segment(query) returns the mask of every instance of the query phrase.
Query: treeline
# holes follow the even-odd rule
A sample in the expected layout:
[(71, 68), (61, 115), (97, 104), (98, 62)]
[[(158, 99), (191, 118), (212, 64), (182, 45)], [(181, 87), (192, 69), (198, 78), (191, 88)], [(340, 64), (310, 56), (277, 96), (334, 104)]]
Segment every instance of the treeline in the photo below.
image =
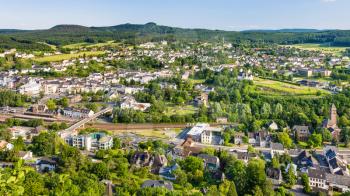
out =
[(29, 97), (20, 94), (12, 91), (6, 90), (0, 90), (0, 107), (8, 106), (13, 107), (19, 107), (24, 106), (24, 105), (28, 100), (29, 102)]
[(15, 48), (19, 50), (26, 51), (31, 51), (35, 50), (40, 51), (51, 51), (52, 49), (47, 45), (35, 42), (25, 38), (21, 39), (16, 38), (11, 36), (5, 36), (0, 35), (0, 48), (3, 49), (10, 49)]
[(60, 46), (68, 44), (83, 42), (96, 43), (111, 40), (124, 41), (127, 43), (135, 44), (144, 42), (165, 40), (172, 41), (220, 41), (224, 38), (230, 42), (239, 43), (243, 42), (262, 43), (290, 44), (305, 43), (329, 43), (335, 46), (350, 46), (350, 31), (334, 30), (330, 31), (292, 32), (267, 32), (259, 31), (239, 32), (199, 29), (186, 29), (163, 26), (156, 25), (154, 22), (143, 25), (126, 24), (109, 27), (87, 27), (75, 25), (60, 25), (47, 30), (33, 31), (21, 31), (3, 34), (0, 38), (0, 47), (12, 48), (14, 47), (23, 49), (50, 50), (49, 46), (42, 44), (36, 42), (45, 42), (53, 45)]

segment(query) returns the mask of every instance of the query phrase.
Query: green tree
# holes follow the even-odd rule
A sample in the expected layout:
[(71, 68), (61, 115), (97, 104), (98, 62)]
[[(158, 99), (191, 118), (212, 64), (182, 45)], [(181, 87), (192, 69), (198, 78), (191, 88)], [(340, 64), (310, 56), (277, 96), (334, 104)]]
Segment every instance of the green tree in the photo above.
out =
[(303, 173), (301, 176), (301, 180), (303, 187), (303, 191), (308, 194), (309, 193), (311, 193), (311, 188), (309, 182), (309, 178), (307, 174)]
[(343, 128), (341, 131), (340, 136), (341, 141), (344, 142), (345, 146), (347, 147), (350, 141), (350, 129), (349, 127), (345, 127), (347, 128)]
[(106, 163), (102, 162), (101, 163), (97, 163), (93, 165), (92, 170), (92, 172), (96, 174), (99, 178), (100, 180), (105, 179), (109, 179), (109, 171), (107, 166)]
[(197, 157), (191, 156), (188, 157), (180, 163), (181, 168), (186, 171), (189, 172), (194, 173), (198, 170), (203, 171), (204, 168), (203, 161), (202, 159)]
[(322, 136), (323, 135), (314, 133), (311, 135), (310, 136), (308, 140), (308, 145), (313, 148), (318, 147), (322, 145)]
[(332, 140), (332, 136), (331, 132), (327, 129), (322, 129), (322, 140), (326, 142), (331, 142)]
[(291, 148), (293, 143), (292, 139), (290, 137), (287, 132), (280, 132), (279, 134), (278, 132), (278, 136), (277, 134), (279, 142), (285, 147), (287, 148)]
[(49, 99), (46, 104), (48, 108), (48, 109), (52, 111), (56, 109), (57, 107), (55, 100), (51, 99)]
[(226, 175), (228, 179), (233, 180), (233, 181), (236, 186), (238, 194), (239, 193), (245, 193), (246, 191), (245, 187), (246, 187), (247, 182), (246, 171), (247, 173), (246, 167), (243, 161), (239, 160), (235, 160), (231, 158), (226, 164), (225, 169), (225, 175)]
[(263, 160), (259, 159), (252, 159), (254, 160), (250, 160), (246, 169), (246, 173), (247, 183), (246, 190), (253, 190), (257, 187), (261, 188), (262, 187), (263, 187), (266, 181), (265, 166), (265, 164)]
[(291, 168), (295, 166), (291, 165), (290, 166), (290, 167), (287, 172), (286, 175), (286, 181), (290, 187), (291, 186), (292, 186), (296, 184), (297, 178), (297, 177), (294, 172), (294, 168)]

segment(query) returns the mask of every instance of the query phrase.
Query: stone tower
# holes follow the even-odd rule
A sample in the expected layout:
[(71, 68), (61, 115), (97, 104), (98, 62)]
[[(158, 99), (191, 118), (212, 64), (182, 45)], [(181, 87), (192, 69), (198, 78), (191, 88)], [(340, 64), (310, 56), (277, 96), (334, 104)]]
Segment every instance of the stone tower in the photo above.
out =
[(337, 109), (333, 103), (332, 106), (330, 110), (330, 120), (329, 124), (332, 125), (336, 125), (337, 123)]

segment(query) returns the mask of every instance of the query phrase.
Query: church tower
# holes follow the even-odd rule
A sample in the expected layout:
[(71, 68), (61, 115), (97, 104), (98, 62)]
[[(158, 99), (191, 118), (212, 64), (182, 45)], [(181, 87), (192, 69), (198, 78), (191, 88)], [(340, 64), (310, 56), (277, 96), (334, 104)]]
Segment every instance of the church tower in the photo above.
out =
[(337, 123), (337, 109), (333, 103), (332, 106), (330, 110), (330, 120), (329, 124), (332, 125), (336, 125)]

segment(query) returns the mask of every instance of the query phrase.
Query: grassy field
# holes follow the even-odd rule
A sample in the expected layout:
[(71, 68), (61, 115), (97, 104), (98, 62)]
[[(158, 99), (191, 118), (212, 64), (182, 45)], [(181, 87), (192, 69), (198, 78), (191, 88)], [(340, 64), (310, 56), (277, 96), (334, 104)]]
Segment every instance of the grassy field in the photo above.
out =
[(325, 44), (315, 44), (308, 43), (304, 44), (300, 44), (290, 45), (287, 46), (294, 47), (301, 49), (313, 51), (320, 51), (326, 53), (331, 53), (336, 55), (340, 55), (345, 51), (347, 47), (339, 47), (329, 46)]
[(86, 52), (82, 52), (71, 54), (65, 54), (55, 55), (43, 57), (39, 57), (34, 59), (35, 61), (40, 62), (51, 62), (67, 60), (75, 58), (78, 58), (84, 56), (84, 53), (87, 56), (95, 56), (100, 55), (106, 53), (103, 51), (88, 51)]
[(189, 79), (194, 85), (198, 84), (202, 84), (206, 81), (203, 79)]
[(196, 108), (192, 105), (187, 105), (183, 106), (168, 106), (166, 110), (166, 115), (170, 116), (175, 114), (179, 115), (183, 115), (194, 114), (198, 109)]
[(310, 87), (300, 86), (282, 82), (272, 80), (257, 78), (254, 79), (254, 83), (256, 86), (256, 91), (260, 94), (272, 96), (291, 96), (289, 95), (298, 96), (317, 96), (317, 94), (321, 93), (321, 95), (325, 95), (330, 93), (329, 92), (324, 90)]
[(72, 49), (72, 50), (76, 49), (85, 48), (83, 47), (88, 48), (100, 47), (107, 46), (117, 46), (118, 44), (119, 43), (114, 43), (114, 41), (107, 41), (109, 42), (101, 43), (94, 44), (83, 42), (84, 43), (79, 43), (67, 45), (63, 46), (63, 48)]
[(58, 48), (54, 45), (52, 45), (45, 42), (37, 42), (48, 46), (52, 49), (55, 50)]
[(134, 130), (110, 130), (111, 133), (115, 135), (119, 135), (125, 133), (133, 133), (133, 134), (145, 137), (150, 137), (155, 138), (166, 139), (170, 138), (170, 134), (175, 134), (176, 136), (177, 132), (176, 131), (160, 129), (136, 129)]

